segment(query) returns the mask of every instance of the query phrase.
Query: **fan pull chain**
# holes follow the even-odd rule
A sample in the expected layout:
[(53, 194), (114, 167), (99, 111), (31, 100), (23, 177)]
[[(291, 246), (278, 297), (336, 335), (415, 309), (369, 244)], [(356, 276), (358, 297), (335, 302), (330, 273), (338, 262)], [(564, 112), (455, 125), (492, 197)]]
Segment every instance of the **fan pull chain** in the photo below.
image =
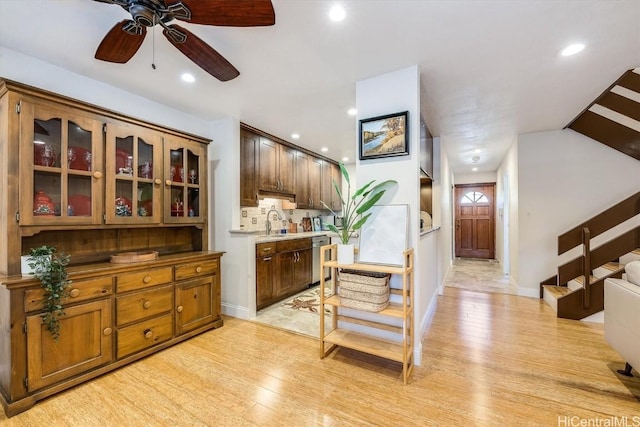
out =
[(155, 28), (154, 26), (152, 33), (152, 63), (151, 65), (153, 70), (157, 69), (156, 68), (155, 61)]

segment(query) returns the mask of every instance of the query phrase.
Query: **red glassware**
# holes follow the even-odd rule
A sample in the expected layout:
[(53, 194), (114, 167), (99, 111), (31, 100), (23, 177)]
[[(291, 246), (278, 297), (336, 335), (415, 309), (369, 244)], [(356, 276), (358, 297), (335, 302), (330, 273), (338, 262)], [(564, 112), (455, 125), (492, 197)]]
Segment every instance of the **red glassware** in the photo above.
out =
[(34, 196), (33, 209), (34, 215), (41, 216), (55, 216), (55, 207), (50, 197), (43, 191), (36, 191)]

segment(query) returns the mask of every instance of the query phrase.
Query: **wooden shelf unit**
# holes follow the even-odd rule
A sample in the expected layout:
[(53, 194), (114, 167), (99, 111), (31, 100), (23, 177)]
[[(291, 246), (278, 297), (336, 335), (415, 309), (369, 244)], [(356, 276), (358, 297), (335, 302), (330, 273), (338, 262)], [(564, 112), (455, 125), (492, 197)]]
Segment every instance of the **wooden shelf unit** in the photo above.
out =
[[(337, 262), (337, 245), (333, 244), (321, 247), (321, 269), (331, 268), (331, 276), (330, 294), (325, 294), (325, 277), (321, 274), (320, 287), (320, 312), (323, 313), (326, 305), (332, 306), (331, 325), (333, 330), (326, 332), (324, 316), (320, 316), (320, 359), (324, 358), (338, 346), (349, 348), (402, 363), (402, 376), (404, 384), (407, 384), (413, 372), (414, 362), (413, 352), (414, 348), (413, 281), (414, 262), (413, 249), (404, 250), (404, 265), (399, 267), (386, 265), (357, 263), (348, 265), (342, 265)], [(391, 289), (391, 294), (400, 296), (400, 302), (393, 302), (386, 308), (378, 312), (360, 311), (379, 317), (380, 321), (374, 321), (345, 316), (338, 313), (338, 308), (342, 306), (337, 291), (338, 270), (342, 268), (356, 271), (386, 273), (402, 276), (402, 289)], [(338, 320), (384, 331), (398, 333), (403, 338), (398, 342), (373, 336), (364, 332), (358, 332), (338, 327)], [(402, 326), (395, 326), (390, 323), (384, 323), (385, 318), (402, 320)]]

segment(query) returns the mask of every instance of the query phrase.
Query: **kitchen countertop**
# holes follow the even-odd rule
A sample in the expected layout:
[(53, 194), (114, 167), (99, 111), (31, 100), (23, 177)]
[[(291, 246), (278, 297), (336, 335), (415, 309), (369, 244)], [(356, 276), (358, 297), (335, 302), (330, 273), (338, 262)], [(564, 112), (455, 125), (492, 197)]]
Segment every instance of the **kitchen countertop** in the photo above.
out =
[(270, 242), (274, 241), (285, 240), (297, 239), (302, 238), (308, 238), (318, 236), (338, 237), (336, 234), (329, 231), (309, 232), (285, 233), (287, 234), (272, 233), (268, 236), (265, 235), (263, 231), (230, 230), (230, 233), (235, 234), (251, 236), (255, 238), (256, 243)]

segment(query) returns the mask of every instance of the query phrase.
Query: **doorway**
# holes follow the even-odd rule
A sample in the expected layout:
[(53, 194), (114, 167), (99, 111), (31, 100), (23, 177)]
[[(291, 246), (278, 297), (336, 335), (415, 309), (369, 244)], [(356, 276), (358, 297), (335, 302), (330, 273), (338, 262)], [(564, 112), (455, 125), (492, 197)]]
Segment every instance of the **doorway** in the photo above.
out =
[(455, 256), (463, 258), (495, 259), (495, 183), (486, 183), (484, 184), (467, 184), (455, 186)]

